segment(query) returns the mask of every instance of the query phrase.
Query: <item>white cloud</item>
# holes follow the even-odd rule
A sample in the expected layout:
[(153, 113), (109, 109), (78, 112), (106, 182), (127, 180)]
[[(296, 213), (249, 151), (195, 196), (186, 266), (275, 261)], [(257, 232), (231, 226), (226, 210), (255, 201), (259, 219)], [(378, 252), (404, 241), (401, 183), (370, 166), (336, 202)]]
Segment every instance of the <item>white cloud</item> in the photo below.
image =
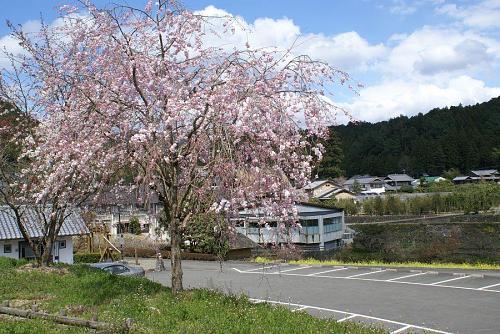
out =
[(360, 92), (360, 96), (352, 103), (342, 104), (345, 108), (350, 110), (355, 118), (359, 120), (370, 121), (379, 121), (384, 120), (402, 115), (412, 116), (420, 112), (425, 112), (437, 107), (443, 107), (460, 104), (467, 105), (483, 102), (500, 95), (500, 87), (488, 87), (483, 81), (472, 78), (468, 76), (458, 76), (441, 85), (433, 83), (423, 83), (399, 80), (386, 81), (382, 83), (368, 87)]
[(378, 121), (401, 115), (414, 115), (420, 112), (426, 112), (434, 108), (462, 104), (466, 105), (485, 101), (500, 95), (500, 87), (490, 86), (480, 79), (487, 72), (498, 72), (500, 67), (500, 43), (496, 40), (485, 37), (475, 32), (465, 31), (449, 27), (424, 27), (408, 35), (391, 36), (390, 41), (394, 44), (387, 57), (373, 69), (374, 73), (380, 75), (380, 79), (361, 91), (359, 96), (350, 103), (343, 104), (344, 107), (352, 112), (354, 117), (359, 120)]
[(436, 73), (464, 69), (475, 65), (479, 65), (493, 57), (494, 56), (488, 54), (487, 46), (479, 41), (471, 39), (467, 39), (453, 46), (442, 46), (431, 49), (424, 50), (420, 55), (421, 59), (416, 62), (414, 68), (421, 73), (431, 75)]
[(437, 9), (438, 13), (447, 15), (451, 17), (459, 20), (465, 25), (481, 29), (494, 28), (500, 27), (500, 0), (486, 0), (476, 4), (464, 6), (458, 6), (455, 4), (445, 4)]
[(388, 6), (389, 11), (393, 14), (400, 15), (410, 15), (416, 13), (420, 7), (427, 5), (438, 5), (444, 3), (445, 0), (392, 0)]
[[(4, 51), (17, 55), (26, 54), (26, 51), (20, 46), (18, 41), (11, 35), (9, 34), (4, 36), (0, 36), (0, 69), (5, 68), (10, 68), (11, 65), (9, 59), (5, 55)], [(91, 17), (89, 15), (80, 13), (73, 13), (67, 15), (63, 17), (58, 18), (51, 22), (48, 26), (49, 29), (56, 29), (60, 27), (69, 20), (74, 19), (84, 19), (80, 22), (85, 22), (85, 19)], [(33, 35), (39, 33), (42, 27), (42, 24), (40, 20), (30, 20), (20, 25), (22, 32), (28, 35)]]
[(393, 4), (391, 5), (389, 9), (391, 13), (401, 15), (407, 15), (415, 13), (417, 10), (417, 6), (413, 4), (407, 3), (406, 1), (402, 0), (393, 0)]
[(306, 35), (303, 39), (302, 45), (298, 48), (300, 52), (310, 55), (314, 58), (327, 61), (334, 66), (347, 70), (353, 70), (362, 71), (366, 70), (368, 66), (382, 59), (388, 53), (388, 49), (382, 44), (372, 45), (364, 39), (355, 31), (353, 31), (331, 36), (318, 35), (312, 34)]
[(500, 43), (493, 39), (482, 36), (476, 33), (449, 28), (424, 27), (407, 36), (399, 38), (390, 53), (385, 62), (381, 64), (379, 69), (385, 76), (400, 77), (405, 75), (407, 79), (416, 80), (422, 80), (421, 76), (430, 77), (438, 75), (454, 76), (462, 74), (470, 75), (479, 72), (485, 68), (498, 66), (499, 59)]
[[(273, 47), (285, 50), (293, 46), (292, 50), (293, 54), (307, 54), (316, 59), (326, 61), (338, 68), (346, 70), (362, 70), (381, 59), (387, 52), (387, 48), (382, 44), (373, 45), (363, 38), (356, 32), (352, 31), (335, 35), (313, 34), (301, 34), (300, 28), (291, 19), (285, 18), (280, 19), (260, 18), (251, 23), (247, 22), (241, 17), (235, 17), (236, 22), (234, 34), (228, 33), (224, 35), (222, 39), (215, 36), (207, 36), (208, 43), (220, 46), (243, 48), (247, 42), (252, 48)], [(213, 6), (209, 6), (197, 13), (208, 16), (231, 16), (230, 13)], [(211, 27), (215, 26), (217, 31), (223, 31), (221, 24), (217, 28), (217, 20), (212, 20), (213, 24)]]
[[(500, 88), (488, 86), (484, 81), (479, 79), (484, 71), (498, 69), (500, 60), (500, 44), (497, 40), (483, 36), (479, 32), (461, 30), (455, 26), (425, 27), (408, 34), (395, 34), (388, 39), (386, 44), (371, 44), (355, 31), (346, 32), (330, 36), (322, 34), (301, 34), (300, 27), (288, 18), (279, 19), (261, 18), (249, 23), (238, 16), (239, 25), (244, 29), (236, 29), (235, 34), (223, 39), (230, 45), (243, 45), (248, 41), (252, 47), (261, 47), (274, 46), (280, 48), (288, 48), (294, 43), (294, 52), (308, 54), (314, 58), (324, 60), (335, 66), (348, 71), (356, 77), (367, 76), (374, 79), (372, 85), (361, 90), (360, 95), (353, 98), (351, 103), (340, 104), (351, 112), (356, 119), (375, 121), (397, 116), (401, 114), (412, 115), (432, 109), (460, 103), (467, 104), (485, 101), (500, 94)], [(408, 13), (412, 11), (411, 6), (436, 5), (442, 4), (443, 0), (422, 0), (417, 2), (396, 1), (391, 4)], [(231, 14), (211, 6), (204, 10), (204, 14), (223, 16)], [(339, 121), (346, 120), (340, 117)]]
[[(480, 29), (465, 29), (463, 24), (443, 26), (426, 26), (411, 32), (392, 35), (386, 43), (372, 44), (354, 30), (332, 35), (317, 33), (303, 34), (299, 26), (290, 18), (259, 18), (252, 22), (247, 22), (243, 17), (233, 16), (236, 24), (234, 33), (224, 33), (221, 20), (214, 20), (205, 28), (216, 30), (221, 36), (217, 37), (208, 32), (205, 42), (223, 47), (227, 49), (244, 48), (247, 43), (253, 48), (268, 47), (287, 49), (293, 46), (292, 52), (296, 54), (309, 54), (312, 58), (328, 61), (331, 65), (348, 72), (357, 79), (363, 81), (369, 80), (371, 84), (360, 91), (360, 95), (353, 97), (351, 102), (341, 93), (336, 95), (342, 107), (351, 111), (354, 117), (360, 120), (377, 121), (400, 115), (413, 115), (419, 112), (425, 112), (435, 107), (482, 102), (500, 94), (500, 87), (495, 87), (487, 82), (486, 78), (500, 72), (500, 40), (484, 34)], [(500, 4), (500, 0), (489, 0), (469, 7), (441, 6), (439, 12), (454, 17), (465, 24), (476, 27), (493, 26), (491, 15), (497, 15), (481, 11), (485, 8), (497, 8)], [(409, 7), (405, 11), (411, 12), (410, 6), (437, 5), (442, 4), (443, 0), (420, 0), (412, 2), (398, 0), (390, 4)], [(0, 46), (4, 46), (14, 53), (22, 51), (16, 41), (9, 36), (0, 37)], [(209, 6), (197, 13), (209, 16), (232, 16), (230, 13), (213, 6)], [(33, 32), (39, 30), (39, 21), (29, 21), (22, 26), (26, 31)], [(463, 11), (471, 9), (473, 15), (465, 17)], [(480, 25), (474, 22), (480, 17), (487, 19)], [(51, 26), (56, 26), (62, 22), (55, 20)], [(0, 55), (0, 67), (4, 64)], [(500, 22), (500, 18), (494, 22)]]

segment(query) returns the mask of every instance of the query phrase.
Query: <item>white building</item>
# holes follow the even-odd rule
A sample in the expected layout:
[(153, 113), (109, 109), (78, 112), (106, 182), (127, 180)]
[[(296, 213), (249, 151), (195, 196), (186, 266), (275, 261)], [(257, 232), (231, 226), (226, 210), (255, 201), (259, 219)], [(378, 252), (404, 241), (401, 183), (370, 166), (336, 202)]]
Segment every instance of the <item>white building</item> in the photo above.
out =
[[(7, 207), (0, 207), (0, 256), (16, 259), (26, 258), (27, 259), (34, 259), (34, 254), (32, 249), (24, 239), (18, 226), (13, 212)], [(73, 264), (73, 243), (72, 238), (73, 236), (89, 234), (89, 231), (80, 215), (76, 213), (73, 213), (67, 217), (60, 230), (53, 248), (53, 262), (57, 262)], [(41, 225), (33, 212), (27, 211), (25, 214), (27, 218), (27, 222), (25, 226), (30, 237), (35, 240), (42, 235)]]
[(130, 222), (133, 218), (137, 218), (139, 222), (142, 234), (154, 235), (155, 228), (158, 226), (157, 221), (157, 215), (143, 210), (134, 210), (132, 211), (126, 210), (118, 212), (100, 213), (96, 215), (94, 222), (96, 224), (105, 224), (109, 230), (110, 234), (114, 236), (126, 232), (130, 232)]
[(320, 200), (341, 199), (355, 199), (355, 194), (348, 190), (342, 187), (333, 181), (329, 180), (317, 180), (310, 183), (303, 188), (304, 191), (309, 198), (316, 198)]
[(258, 244), (291, 243), (295, 244), (306, 250), (311, 250), (320, 251), (338, 248), (343, 245), (343, 238), (346, 228), (344, 220), (344, 213), (342, 209), (329, 208), (318, 205), (303, 203), (296, 205), (300, 226), (290, 228), (285, 233), (278, 230), (277, 221), (272, 219), (266, 218), (263, 225), (258, 210), (249, 210), (240, 212), (240, 217), (237, 226), (237, 231)]
[(368, 191), (382, 193), (380, 192), (385, 192), (385, 182), (383, 178), (366, 175), (356, 175), (344, 182), (343, 186), (350, 191), (356, 191), (356, 186), (358, 186), (360, 191)]
[(162, 207), (156, 194), (146, 194), (142, 188), (138, 189), (133, 189), (130, 187), (124, 187), (114, 191), (103, 192), (88, 206), (88, 210), (94, 212), (96, 216), (93, 222), (96, 225), (104, 225), (112, 236), (119, 235), (130, 231), (130, 221), (135, 217), (139, 222), (142, 235), (148, 235), (156, 238), (159, 226), (158, 215), (161, 213)]

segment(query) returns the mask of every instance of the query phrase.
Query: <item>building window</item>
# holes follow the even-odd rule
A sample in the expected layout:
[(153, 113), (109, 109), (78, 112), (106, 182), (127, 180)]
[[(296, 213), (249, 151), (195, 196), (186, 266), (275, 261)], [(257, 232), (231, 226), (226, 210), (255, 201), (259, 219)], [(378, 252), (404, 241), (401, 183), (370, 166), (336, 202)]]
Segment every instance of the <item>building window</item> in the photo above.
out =
[(60, 241), (59, 242), (59, 249), (65, 249), (66, 247), (66, 241), (64, 240)]
[(302, 228), (302, 232), (305, 234), (311, 235), (312, 234), (319, 234), (319, 232), (318, 219), (300, 219), (299, 222)]
[(7, 253), (12, 253), (12, 245), (10, 244), (4, 244), (4, 251), (2, 252)]
[(337, 232), (342, 230), (342, 221), (341, 217), (329, 217), (323, 219), (324, 231), (324, 233)]

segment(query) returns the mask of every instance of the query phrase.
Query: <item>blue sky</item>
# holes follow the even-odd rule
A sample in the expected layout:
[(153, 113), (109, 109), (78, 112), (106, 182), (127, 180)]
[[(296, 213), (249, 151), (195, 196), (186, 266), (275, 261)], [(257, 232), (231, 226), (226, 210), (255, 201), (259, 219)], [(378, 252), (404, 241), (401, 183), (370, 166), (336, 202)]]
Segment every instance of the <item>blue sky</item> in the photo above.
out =
[[(333, 95), (334, 101), (350, 111), (359, 120), (378, 121), (403, 114), (409, 116), (432, 109), (461, 103), (465, 105), (485, 101), (500, 94), (500, 0), (455, 1), (451, 0), (292, 0), (185, 0), (183, 5), (193, 10), (203, 11), (208, 14), (223, 13), (238, 16), (254, 32), (250, 39), (252, 46), (271, 46), (286, 47), (297, 38), (301, 43), (297, 51), (329, 62), (333, 65), (347, 71), (357, 80), (365, 84), (359, 95), (347, 94), (342, 91)], [(65, 1), (27, 0), (3, 2), (0, 16), (0, 46), (13, 47), (4, 23), (7, 19), (28, 27), (36, 25), (41, 13), (47, 23), (53, 21), (57, 15), (55, 7)], [(128, 4), (142, 7), (145, 2), (141, 0), (127, 0)], [(109, 5), (110, 1), (98, 0), (96, 4), (103, 6)], [(242, 42), (235, 38), (234, 43)]]

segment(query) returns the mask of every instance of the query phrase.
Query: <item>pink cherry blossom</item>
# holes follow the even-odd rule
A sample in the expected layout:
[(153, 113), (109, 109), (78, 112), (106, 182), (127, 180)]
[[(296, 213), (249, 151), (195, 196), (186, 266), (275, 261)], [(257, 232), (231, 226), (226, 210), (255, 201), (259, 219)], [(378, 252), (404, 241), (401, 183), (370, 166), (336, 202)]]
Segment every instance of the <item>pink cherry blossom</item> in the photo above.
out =
[[(33, 90), (29, 103), (40, 109), (36, 143), (27, 153), (37, 161), (35, 173), (44, 172), (46, 176), (37, 191), (37, 198), (42, 199), (54, 191), (69, 202), (75, 198), (74, 192), (86, 187), (96, 191), (112, 179), (113, 174), (121, 167), (130, 166), (138, 173), (136, 180), (158, 194), (163, 203), (169, 224), (172, 252), (172, 286), (174, 291), (182, 290), (182, 271), (180, 265), (180, 247), (183, 229), (208, 195), (215, 192), (218, 202), (213, 206), (235, 216), (241, 208), (260, 207), (266, 216), (280, 217), (285, 225), (295, 224), (296, 216), (293, 205), (301, 196), (297, 190), (308, 182), (313, 165), (321, 158), (322, 147), (311, 143), (309, 137), (326, 137), (328, 121), (336, 110), (321, 95), (334, 84), (348, 82), (348, 75), (325, 63), (312, 60), (306, 55), (294, 56), (291, 50), (251, 49), (249, 44), (244, 50), (227, 51), (205, 44), (204, 39), (210, 19), (224, 20), (224, 26), (232, 26), (229, 18), (208, 18), (192, 14), (174, 1), (161, 1), (155, 5), (148, 1), (144, 10), (118, 7), (110, 11), (102, 11), (90, 3), (79, 10), (89, 14), (67, 16), (63, 24), (36, 37), (22, 36), (23, 46), (28, 53), (23, 67)], [(46, 38), (51, 42), (42, 47), (35, 43), (37, 38)], [(304, 121), (304, 129), (296, 124), (301, 117)]]

